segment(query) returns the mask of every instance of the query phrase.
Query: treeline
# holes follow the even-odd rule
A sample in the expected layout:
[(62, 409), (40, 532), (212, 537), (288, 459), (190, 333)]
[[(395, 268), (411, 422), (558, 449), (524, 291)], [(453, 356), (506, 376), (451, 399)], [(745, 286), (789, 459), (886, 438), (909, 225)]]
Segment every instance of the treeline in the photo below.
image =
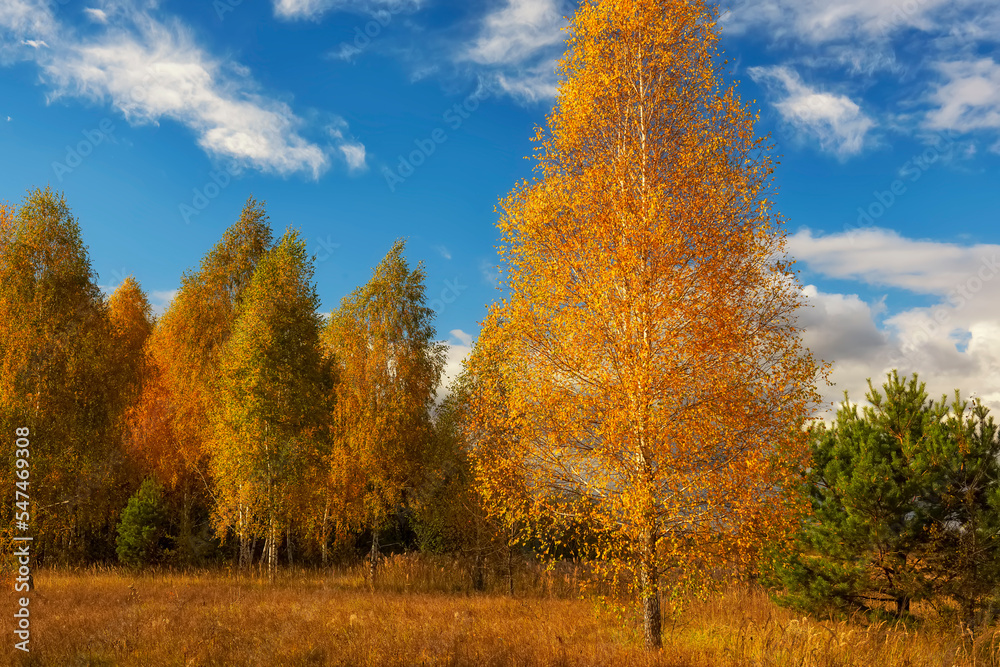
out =
[[(633, 465), (625, 446), (608, 447), (608, 462), (591, 452), (603, 441), (593, 434), (573, 442), (593, 458), (573, 457), (551, 416), (530, 415), (535, 403), (514, 401), (514, 392), (537, 391), (539, 361), (511, 347), (512, 324), (488, 320), (464, 371), (440, 404), (434, 404), (445, 358), (425, 302), (423, 268), (410, 268), (397, 241), (364, 285), (349, 294), (327, 318), (320, 315), (311, 257), (294, 229), (274, 239), (263, 204), (250, 199), (237, 220), (194, 270), (184, 273), (179, 291), (163, 315), (157, 318), (136, 279), (127, 277), (109, 298), (98, 289), (78, 225), (62, 196), (48, 189), (30, 191), (19, 208), (0, 207), (0, 424), (8, 473), (0, 476), (4, 499), (27, 489), (31, 504), (2, 503), (4, 553), (19, 530), (14, 515), (28, 510), (36, 563), (55, 564), (104, 563), (249, 566), (320, 565), (368, 558), (373, 571), (385, 549), (463, 554), (475, 589), (483, 587), (490, 563), (511, 582), (516, 550), (524, 547), (541, 557), (576, 557), (613, 586), (658, 603), (648, 590), (708, 589), (722, 572), (759, 579), (789, 605), (825, 615), (860, 613), (907, 618), (916, 603), (959, 616), (968, 626), (988, 622), (1000, 605), (1000, 432), (980, 401), (930, 400), (920, 380), (891, 373), (881, 392), (871, 388), (865, 409), (845, 401), (832, 424), (793, 422), (772, 437), (801, 441), (803, 456), (793, 462), (775, 454), (761, 461), (782, 474), (738, 469), (728, 483), (749, 487), (745, 512), (731, 495), (718, 500), (726, 521), (701, 529), (684, 511), (647, 546), (663, 562), (653, 583), (616, 564), (641, 561), (646, 544), (624, 533), (637, 513), (623, 501), (629, 489), (613, 481), (596, 486), (617, 465)], [(15, 476), (14, 433), (31, 430), (30, 478)], [(713, 505), (664, 486), (649, 500), (656, 508), (694, 498), (699, 509)], [(716, 494), (728, 487), (705, 476), (712, 462), (695, 460), (686, 473)], [(694, 441), (693, 454), (711, 450)]]
[[(435, 409), (434, 397), (442, 375), (445, 347), (434, 339), (433, 311), (425, 305), (424, 270), (407, 264), (402, 240), (393, 246), (367, 283), (354, 291), (326, 318), (320, 315), (312, 259), (296, 230), (274, 238), (263, 203), (250, 199), (237, 220), (194, 269), (184, 274), (177, 295), (158, 319), (136, 279), (129, 277), (107, 299), (98, 288), (78, 226), (62, 195), (48, 189), (30, 191), (19, 208), (0, 208), (0, 430), (12, 444), (14, 428), (29, 427), (33, 444), (30, 462), (30, 523), (37, 561), (43, 564), (108, 562), (198, 564), (231, 561), (245, 567), (258, 562), (273, 571), (280, 563), (326, 563), (371, 552), (375, 564), (382, 547), (471, 552), (494, 539), (468, 492), (469, 469), (454, 431), (454, 399)], [(12, 505), (3, 502), (4, 546), (16, 532)], [(0, 494), (14, 499), (16, 476), (4, 474)], [(6, 470), (14, 470), (14, 449), (6, 447)]]

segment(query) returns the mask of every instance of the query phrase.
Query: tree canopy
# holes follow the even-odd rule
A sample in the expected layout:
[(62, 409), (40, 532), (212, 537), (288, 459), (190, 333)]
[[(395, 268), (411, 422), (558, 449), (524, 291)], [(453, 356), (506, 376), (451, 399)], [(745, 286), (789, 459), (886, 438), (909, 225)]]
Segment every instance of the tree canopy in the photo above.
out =
[(817, 401), (814, 385), (820, 369), (800, 343), (795, 314), (803, 299), (784, 255), (784, 227), (769, 197), (772, 168), (765, 141), (754, 134), (755, 116), (726, 81), (717, 50), (718, 32), (715, 10), (702, 0), (600, 1), (583, 3), (571, 23), (555, 108), (536, 136), (536, 179), (520, 183), (500, 204), (508, 299), (494, 305), (484, 329), (497, 338), (484, 357), (502, 377), (482, 383), (480, 420), (489, 412), (504, 415), (505, 449), (484, 476), (496, 479), (496, 493), (528, 493), (527, 517), (571, 517), (590, 526), (601, 536), (596, 556), (627, 571), (643, 603), (647, 644), (661, 643), (659, 583), (664, 572), (683, 573), (717, 549), (769, 533), (769, 525), (749, 527), (750, 519), (781, 522), (782, 512), (760, 512), (765, 505), (777, 508), (806, 446), (798, 430)]

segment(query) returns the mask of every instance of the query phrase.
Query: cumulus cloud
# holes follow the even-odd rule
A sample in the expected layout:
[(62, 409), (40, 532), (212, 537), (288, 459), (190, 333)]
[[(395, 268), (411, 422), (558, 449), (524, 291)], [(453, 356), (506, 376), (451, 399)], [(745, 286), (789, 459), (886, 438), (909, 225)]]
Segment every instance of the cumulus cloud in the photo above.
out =
[(863, 150), (869, 131), (875, 126), (875, 122), (861, 110), (858, 104), (846, 96), (819, 91), (805, 84), (796, 72), (783, 66), (749, 68), (748, 72), (755, 81), (763, 85), (780, 98), (774, 105), (784, 120), (803, 134), (819, 141), (821, 149), (843, 158), (858, 154)]
[(888, 230), (874, 229), (866, 231), (814, 237), (807, 229), (789, 238), (789, 252), (812, 270), (833, 279), (852, 280), (871, 286), (889, 286), (936, 298), (931, 305), (887, 312), (884, 302), (866, 303), (854, 294), (826, 294), (810, 285), (803, 290), (809, 307), (802, 310), (799, 323), (804, 328), (803, 341), (818, 358), (834, 363), (831, 379), (837, 384), (822, 391), (831, 405), (840, 401), (846, 389), (854, 402), (863, 400), (869, 377), (877, 388), (888, 371), (896, 369), (907, 375), (917, 371), (934, 397), (960, 389), (967, 397), (972, 391), (994, 410), (1000, 410), (1000, 246), (984, 244), (968, 246), (908, 239)]
[[(217, 59), (196, 44), (191, 32), (176, 20), (160, 21), (151, 15), (156, 3), (147, 8), (131, 5), (108, 4), (88, 14), (105, 28), (93, 37), (82, 38), (59, 24), (40, 6), (34, 20), (15, 9), (30, 4), (29, 0), (13, 0), (0, 8), (0, 26), (16, 32), (27, 42), (37, 41), (34, 58), (42, 70), (42, 80), (51, 87), (50, 99), (78, 97), (112, 105), (132, 123), (139, 124), (173, 120), (189, 128), (204, 151), (262, 171), (283, 174), (303, 172), (317, 178), (329, 165), (328, 151), (302, 136), (303, 123), (287, 104), (262, 94), (246, 68)], [(359, 167), (364, 147), (354, 140), (338, 145), (352, 169)], [(28, 37), (46, 36), (53, 49), (36, 48), (45, 42)]]

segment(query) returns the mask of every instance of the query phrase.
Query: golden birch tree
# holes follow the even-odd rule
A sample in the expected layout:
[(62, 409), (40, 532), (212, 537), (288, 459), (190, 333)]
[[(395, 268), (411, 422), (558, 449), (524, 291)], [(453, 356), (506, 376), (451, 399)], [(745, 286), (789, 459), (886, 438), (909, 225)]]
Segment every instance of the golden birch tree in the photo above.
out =
[[(215, 399), (211, 384), (217, 375), (220, 351), (231, 335), (238, 309), (259, 261), (272, 245), (272, 235), (264, 205), (250, 197), (238, 220), (224, 233), (223, 237), (203, 259), (198, 269), (182, 276), (181, 287), (165, 313), (160, 318), (147, 344), (150, 378), (132, 421), (133, 437), (166, 454), (157, 461), (160, 480), (183, 495), (182, 526), (191, 525), (189, 514), (197, 498), (208, 500), (212, 493), (206, 473), (207, 459), (206, 442), (210, 434), (209, 414)], [(238, 522), (237, 533), (240, 537), (240, 564), (246, 565), (252, 555), (248, 522)]]
[(276, 570), (278, 541), (289, 520), (289, 503), (309, 476), (308, 471), (319, 466), (323, 454), (332, 385), (330, 365), (319, 347), (322, 318), (318, 313), (319, 301), (313, 282), (313, 265), (297, 232), (287, 231), (281, 241), (261, 259), (241, 303), (233, 333), (221, 351), (216, 389), (219, 398), (212, 413), (211, 468), (217, 488), (217, 518), (222, 529), (235, 525), (240, 512), (249, 513), (251, 531), (265, 538), (265, 558), (272, 577)]
[(555, 109), (536, 135), (536, 179), (522, 182), (500, 204), (508, 297), (492, 310), (471, 369), (490, 381), (479, 383), (478, 412), (498, 449), (480, 453), (479, 480), (487, 498), (517, 498), (507, 509), (531, 520), (584, 522), (596, 536), (595, 562), (627, 576), (641, 606), (647, 647), (661, 646), (661, 590), (666, 577), (695, 579), (697, 568), (767, 535), (769, 526), (748, 524), (780, 517), (784, 493), (807, 448), (801, 429), (816, 399), (817, 364), (801, 345), (795, 316), (802, 298), (784, 251), (784, 226), (770, 199), (772, 166), (765, 141), (754, 135), (755, 116), (723, 78), (715, 10), (703, 0), (592, 0), (583, 4), (572, 20)]
[(29, 191), (13, 217), (2, 216), (0, 226), (0, 429), (9, 434), (16, 427), (29, 427), (35, 444), (31, 461), (31, 523), (36, 535), (36, 553), (42, 558), (81, 559), (98, 554), (114, 531), (114, 490), (118, 475), (117, 445), (109, 438), (114, 395), (109, 356), (110, 332), (105, 304), (81, 238), (80, 227), (61, 194), (48, 188)]
[(332, 420), (333, 445), (329, 460), (329, 501), (335, 508), (341, 531), (359, 529), (372, 531), (372, 577), (379, 554), (378, 534), (420, 477), (427, 444), (432, 436), (430, 411), (444, 364), (444, 346), (434, 340), (433, 311), (425, 305), (425, 273), (421, 265), (411, 271), (403, 255), (404, 243), (398, 240), (375, 270), (372, 279), (343, 300), (340, 308), (332, 313), (322, 339), (337, 372), (336, 400)]

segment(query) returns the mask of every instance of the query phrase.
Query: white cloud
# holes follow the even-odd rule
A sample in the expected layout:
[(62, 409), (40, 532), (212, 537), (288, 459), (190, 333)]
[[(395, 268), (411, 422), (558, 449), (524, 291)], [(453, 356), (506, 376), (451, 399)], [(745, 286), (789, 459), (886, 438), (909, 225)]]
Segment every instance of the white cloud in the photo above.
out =
[(449, 332), (451, 337), (447, 343), (445, 364), (440, 385), (437, 391), (437, 401), (439, 402), (447, 396), (449, 386), (461, 372), (463, 362), (471, 352), (473, 344), (473, 337), (458, 328)]
[(564, 19), (565, 6), (557, 0), (506, 0), (506, 3), (484, 18), (477, 38), (468, 48), (466, 55), (470, 60), (483, 64), (520, 64), (555, 45), (562, 47), (565, 35), (561, 32), (566, 23)]
[(419, 7), (423, 0), (274, 0), (274, 14), (281, 18), (291, 20), (316, 20), (329, 11), (346, 10), (371, 13), (386, 12), (396, 12), (415, 9)]
[(368, 166), (366, 162), (366, 149), (364, 145), (358, 142), (350, 142), (339, 145), (339, 149), (343, 155), (347, 163), (350, 172), (354, 173), (366, 171)]
[(989, 58), (975, 60), (941, 63), (936, 68), (947, 77), (948, 82), (938, 86), (930, 98), (939, 107), (928, 115), (927, 124), (931, 129), (947, 129), (961, 131), (984, 129), (1000, 129), (1000, 64)]
[(564, 52), (566, 35), (563, 29), (567, 24), (566, 16), (572, 13), (572, 5), (565, 0), (507, 0), (483, 18), (477, 36), (454, 55), (457, 62), (473, 62), (480, 66), (484, 74), (501, 90), (517, 98), (531, 101), (554, 98), (557, 84), (556, 63)]
[(907, 375), (917, 371), (934, 399), (959, 388), (967, 397), (973, 390), (994, 410), (1000, 410), (1000, 246), (984, 244), (969, 246), (908, 239), (888, 230), (872, 230), (815, 237), (806, 229), (789, 238), (788, 252), (819, 273), (841, 280), (854, 280), (868, 285), (894, 287), (937, 298), (932, 305), (887, 313), (883, 301), (868, 305), (855, 295), (822, 293), (810, 285), (803, 291), (810, 306), (800, 314), (804, 342), (818, 358), (833, 362), (832, 379), (837, 385), (822, 391), (829, 402), (839, 402), (846, 388), (855, 402), (863, 400), (869, 377), (878, 388), (889, 370), (894, 368)]
[(368, 167), (366, 160), (366, 148), (361, 142), (352, 137), (348, 131), (348, 122), (342, 118), (336, 117), (326, 128), (327, 132), (334, 140), (348, 167), (349, 173), (357, 173), (366, 171)]
[(98, 8), (86, 7), (83, 11), (91, 20), (97, 23), (104, 24), (108, 24), (108, 18), (107, 13), (103, 10)]
[[(810, 286), (805, 291), (810, 308), (806, 308), (799, 322), (805, 327), (803, 342), (817, 358), (832, 362), (832, 387), (819, 387), (826, 403), (825, 416), (832, 416), (832, 408), (842, 400), (844, 391), (848, 392), (852, 402), (863, 402), (869, 377), (877, 389), (893, 368), (907, 376), (915, 372), (926, 382), (930, 395), (935, 399), (959, 389), (966, 398), (974, 391), (994, 412), (1000, 410), (1000, 316), (996, 316), (998, 300), (985, 298), (973, 308), (960, 308), (944, 303), (931, 307), (906, 310), (887, 319), (880, 328), (875, 322), (880, 308), (867, 305), (855, 295), (825, 294)], [(992, 306), (992, 313), (981, 311)]]
[(497, 86), (512, 97), (530, 102), (554, 99), (556, 95), (558, 82), (555, 70), (555, 61), (551, 60), (529, 68), (521, 69), (508, 73), (499, 72), (495, 78)]
[(848, 97), (819, 91), (806, 85), (795, 71), (783, 66), (769, 67), (752, 67), (747, 70), (753, 79), (780, 95), (782, 99), (774, 104), (784, 120), (801, 132), (818, 140), (822, 150), (833, 153), (842, 159), (859, 153), (863, 150), (868, 133), (876, 123), (862, 111), (858, 104)]
[(734, 32), (744, 32), (760, 25), (767, 26), (775, 37), (810, 42), (815, 44), (836, 41), (880, 38), (906, 28), (928, 31), (936, 27), (935, 12), (954, 4), (975, 5), (979, 0), (753, 0), (735, 0), (730, 3), (733, 9), (724, 19), (725, 29)]
[[(870, 228), (835, 234), (814, 236), (808, 228), (788, 237), (787, 249), (790, 255), (808, 264), (811, 269), (831, 278), (861, 281), (874, 286), (899, 288), (918, 294), (945, 296), (956, 302), (972, 280), (973, 286), (991, 273), (1000, 273), (1000, 245), (982, 244), (967, 246), (935, 241), (906, 239), (891, 229)], [(994, 281), (990, 276), (988, 286), (1000, 298), (1000, 280)]]
[(450, 331), (451, 336), (459, 340), (463, 346), (467, 347), (471, 347), (473, 341), (473, 337), (462, 330), (458, 329), (455, 329)]
[(152, 291), (149, 297), (153, 313), (158, 316), (162, 315), (178, 293), (177, 289), (172, 290), (156, 290)]
[(485, 283), (495, 287), (499, 286), (501, 275), (499, 267), (490, 261), (484, 259), (479, 262), (480, 275)]
[(451, 260), (452, 256), (450, 252), (446, 246), (438, 245), (433, 247), (443, 258), (447, 260)]
[(22, 40), (21, 44), (35, 49), (44, 48), (48, 48), (48, 44), (43, 40)]
[(127, 8), (112, 15), (116, 23), (94, 38), (82, 42), (67, 31), (51, 42), (59, 46), (38, 56), (44, 80), (53, 87), (51, 98), (74, 96), (97, 101), (108, 101), (132, 123), (158, 123), (166, 118), (183, 124), (195, 133), (198, 145), (208, 152), (268, 172), (283, 174), (305, 172), (316, 178), (327, 168), (329, 160), (324, 150), (300, 135), (301, 121), (286, 104), (261, 95), (245, 68), (216, 59), (197, 46), (188, 31), (178, 22), (163, 23), (138, 10)]
[(20, 39), (35, 41), (46, 37), (51, 38), (55, 33), (56, 25), (49, 2), (42, 0), (3, 0), (0, 4), (0, 38), (4, 32), (8, 32)]

